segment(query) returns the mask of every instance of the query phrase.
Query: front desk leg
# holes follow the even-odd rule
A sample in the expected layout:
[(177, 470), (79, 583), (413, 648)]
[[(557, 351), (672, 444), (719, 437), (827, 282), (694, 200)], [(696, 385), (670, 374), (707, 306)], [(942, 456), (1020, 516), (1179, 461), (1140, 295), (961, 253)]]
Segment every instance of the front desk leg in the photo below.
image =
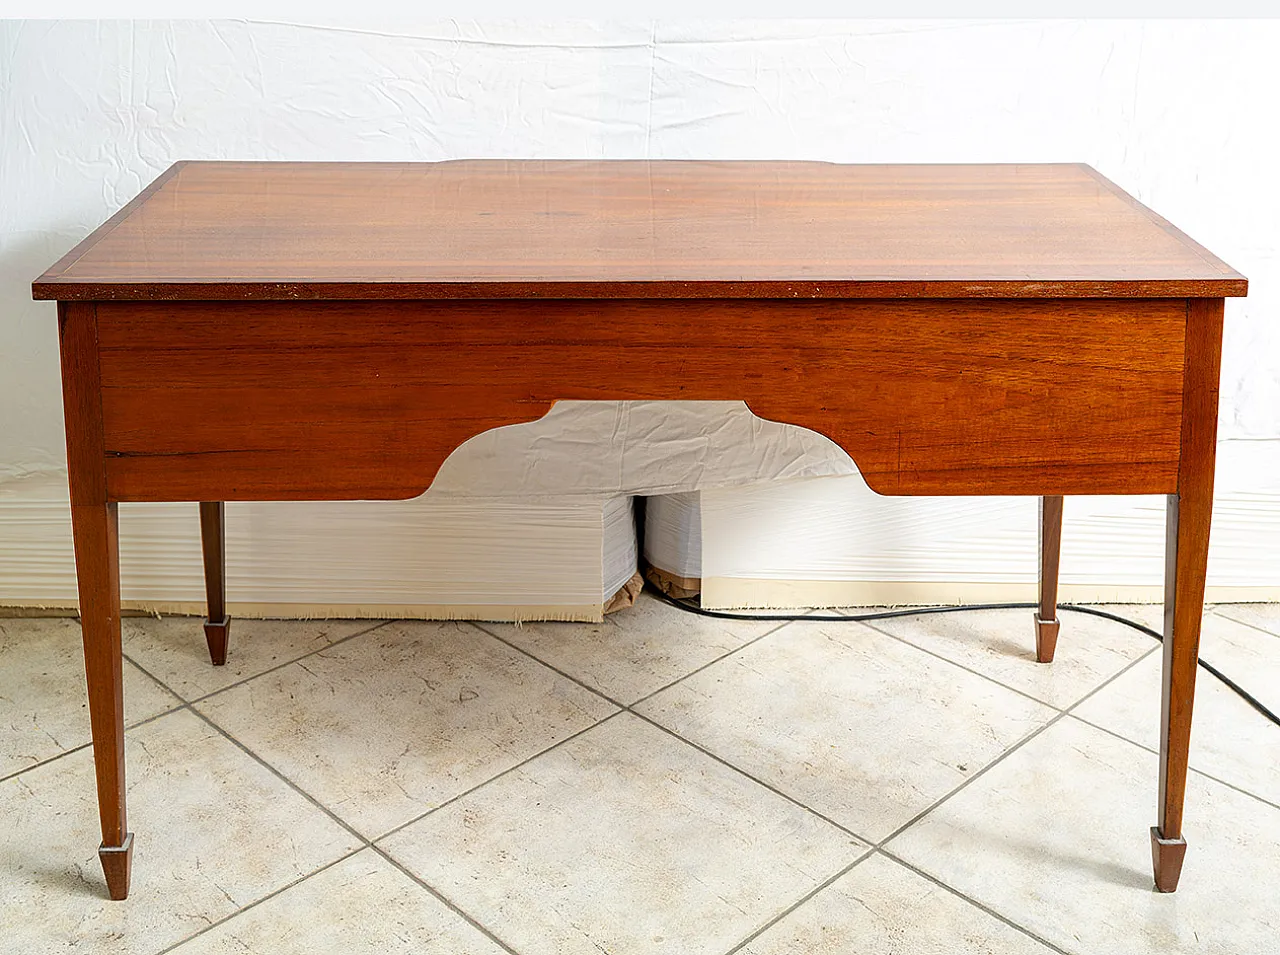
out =
[(1165, 598), (1158, 812), (1158, 826), (1150, 829), (1155, 884), (1158, 891), (1171, 893), (1177, 887), (1186, 850), (1183, 834), (1183, 812), (1189, 756), (1189, 747), (1212, 513), (1223, 300), (1191, 299), (1188, 305), (1181, 447), (1177, 492), (1167, 498)]
[(228, 651), (229, 621), (225, 600), (225, 506), (223, 502), (200, 502), (199, 507), (203, 561), (206, 589), (208, 614), (203, 624), (212, 664), (216, 666), (225, 665)]
[(1155, 886), (1159, 892), (1173, 892), (1177, 887), (1187, 846), (1182, 833), (1183, 811), (1189, 756), (1189, 746), (1206, 573), (1211, 509), (1211, 492), (1207, 500), (1201, 495), (1169, 495), (1167, 509), (1166, 570), (1158, 814), (1159, 826), (1150, 829)]
[(72, 505), (73, 531), (94, 758), (102, 839), (99, 854), (111, 899), (120, 900), (128, 897), (133, 837), (127, 830), (126, 811), (124, 734), (117, 519), (116, 503)]
[(1038, 600), (1038, 606), (1035, 617), (1037, 661), (1041, 663), (1053, 662), (1060, 625), (1057, 613), (1057, 598), (1063, 507), (1063, 496), (1045, 496), (1040, 498)]

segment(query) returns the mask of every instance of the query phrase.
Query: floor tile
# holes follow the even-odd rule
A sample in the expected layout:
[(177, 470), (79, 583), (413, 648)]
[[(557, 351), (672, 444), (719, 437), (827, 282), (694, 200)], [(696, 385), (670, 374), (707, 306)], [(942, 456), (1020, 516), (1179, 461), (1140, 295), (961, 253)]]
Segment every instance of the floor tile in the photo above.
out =
[(955, 787), (1006, 748), (1055, 717), (1055, 710), (858, 623), (799, 623), (772, 634), (642, 703), (637, 710), (867, 839), (880, 840)]
[(496, 955), (504, 950), (372, 850), (365, 850), (340, 862), (176, 948), (175, 955), (243, 955), (248, 952), (275, 955), (311, 955), (330, 952), (354, 955)]
[[(1153, 638), (1116, 622), (1068, 611), (1060, 612), (1062, 627), (1053, 664), (1036, 663), (1033, 610), (970, 611), (899, 618), (872, 623), (874, 627), (1061, 709), (1069, 707), (1152, 647)], [(1151, 626), (1140, 607), (1104, 607), (1122, 615), (1133, 615)]]
[(360, 842), (196, 716), (180, 710), (128, 732), (126, 748), (130, 824), (135, 833), (132, 890), (127, 902), (109, 902), (96, 853), (100, 840), (91, 752), (84, 749), (0, 783), (0, 913), (8, 913), (0, 940), (0, 954), (50, 953), (153, 953), (355, 848)]
[(972, 955), (1051, 955), (1053, 950), (907, 868), (878, 854), (866, 859), (742, 949), (742, 955)]
[(722, 953), (862, 854), (863, 847), (844, 833), (640, 719), (624, 713), (386, 839), (384, 846), (401, 862), (524, 954), (588, 955), (675, 952), (690, 955)]
[[(1273, 712), (1280, 715), (1280, 638), (1258, 631), (1255, 627), (1211, 614), (1203, 618), (1200, 657), (1219, 669)], [(1201, 674), (1207, 675), (1202, 667)]]
[(1153, 821), (1157, 776), (1157, 756), (1068, 716), (1043, 732), (888, 844), (888, 850), (1066, 950), (1089, 955), (1139, 955), (1143, 953), (1217, 955), (1272, 951), (1280, 934), (1280, 899), (1275, 880), (1280, 867), (1280, 810), (1194, 773), (1189, 775), (1185, 833), (1189, 846), (1178, 892), (1166, 896), (1153, 891), (1148, 828)]
[(1280, 635), (1280, 603), (1251, 603), (1249, 604), (1219, 604), (1213, 606), (1212, 611), (1223, 616), (1255, 627), (1275, 635)]
[(144, 669), (186, 700), (193, 700), (295, 659), (343, 638), (376, 627), (380, 621), (362, 620), (272, 620), (232, 619), (227, 664), (215, 667), (211, 664), (201, 618), (165, 616), (161, 618), (126, 618), (123, 624), (124, 652)]
[[(1198, 671), (1190, 759), (1192, 766), (1280, 805), (1280, 730), (1204, 669)], [(1157, 751), (1159, 747), (1162, 657), (1158, 651), (1108, 685), (1074, 711), (1075, 716)], [(1280, 713), (1280, 639), (1211, 613), (1202, 624), (1201, 655), (1276, 711)]]
[(484, 623), (480, 626), (627, 706), (759, 635), (781, 625), (775, 622), (733, 621), (700, 616), (677, 609), (644, 592), (633, 607), (608, 615), (601, 624), (542, 622), (513, 625)]
[[(76, 619), (30, 618), (0, 619), (0, 778), (91, 741), (83, 651), (79, 624)], [(181, 704), (179, 700), (127, 661), (123, 667), (125, 716), (131, 724)]]
[(480, 783), (616, 711), (613, 705), (467, 623), (401, 622), (388, 625), (197, 703), (196, 707), (366, 836), (374, 838)]

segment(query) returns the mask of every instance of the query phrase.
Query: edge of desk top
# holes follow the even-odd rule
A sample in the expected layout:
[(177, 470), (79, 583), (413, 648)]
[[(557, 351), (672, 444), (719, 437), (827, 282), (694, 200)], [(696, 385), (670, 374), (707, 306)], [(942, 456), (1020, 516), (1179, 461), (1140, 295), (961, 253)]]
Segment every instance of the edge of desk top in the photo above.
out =
[(1246, 278), (1085, 164), (965, 165), (847, 165), (813, 162), (459, 160), (436, 163), (363, 163), (177, 162), (32, 283), (37, 300), (279, 300), (573, 298), (896, 298), (1226, 297), (1247, 295)]

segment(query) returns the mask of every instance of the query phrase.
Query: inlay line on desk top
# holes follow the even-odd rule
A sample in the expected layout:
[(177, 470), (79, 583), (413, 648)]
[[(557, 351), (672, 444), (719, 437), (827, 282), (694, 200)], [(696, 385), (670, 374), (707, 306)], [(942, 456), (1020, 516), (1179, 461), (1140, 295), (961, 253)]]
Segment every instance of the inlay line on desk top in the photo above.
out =
[(35, 282), (34, 297), (46, 299), (192, 299), (610, 297), (1211, 297), (1244, 295), (1248, 285), (1241, 275), (1087, 166), (1067, 164), (989, 165), (843, 165), (817, 162), (571, 161), (468, 160), (436, 163), (178, 163)]

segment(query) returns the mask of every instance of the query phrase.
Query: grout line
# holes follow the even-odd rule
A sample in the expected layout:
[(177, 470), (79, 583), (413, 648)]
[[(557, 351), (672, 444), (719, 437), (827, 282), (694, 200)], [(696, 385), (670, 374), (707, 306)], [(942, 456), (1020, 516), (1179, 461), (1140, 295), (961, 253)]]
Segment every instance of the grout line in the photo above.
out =
[[(618, 708), (615, 712), (542, 750), (537, 753), (445, 801), (425, 812), (372, 839), (368, 839), (355, 830), (329, 810), (314, 797), (308, 793), (278, 770), (226, 732), (211, 719), (193, 708), (192, 704), (214, 694), (209, 694), (175, 709), (188, 709), (261, 765), (275, 775), (296, 792), (304, 797), (361, 842), (361, 846), (340, 858), (346, 858), (367, 847), (376, 853), (411, 879), (448, 908), (506, 951), (512, 955), (518, 955), (513, 948), (454, 903), (446, 896), (407, 868), (376, 843), (383, 840), (473, 793), (508, 774), (518, 770), (534, 760), (584, 734), (623, 713), (629, 713), (683, 743), (692, 747), (715, 761), (790, 802), (805, 812), (818, 818), (862, 843), (864, 851), (849, 865), (843, 868), (774, 919), (775, 922), (784, 917), (797, 907), (850, 870), (859, 863), (873, 854), (873, 842), (853, 832), (846, 827), (807, 806), (771, 785), (747, 773), (697, 744), (685, 739), (672, 731), (651, 719), (633, 711), (630, 707), (611, 698), (605, 694), (538, 658), (523, 648), (513, 644), (473, 622), (465, 621), (477, 629), (512, 649), (517, 651), (605, 700)], [(698, 668), (700, 670), (787, 626), (789, 622), (785, 622), (768, 631)], [(259, 902), (256, 902), (228, 915), (223, 921), (234, 917)], [(222, 922), (218, 922), (203, 929), (195, 934), (202, 934)], [(309, 877), (309, 875), (277, 891), (274, 895)], [(155, 679), (145, 668), (138, 666), (140, 670)], [(354, 634), (344, 639), (350, 639), (360, 634)], [(697, 671), (690, 671), (683, 679)], [(765, 931), (767, 924), (758, 931)], [(741, 948), (741, 944), (733, 950)], [(676, 680), (669, 686), (680, 681)]]
[(516, 955), (515, 951), (491, 931), (455, 905), (442, 894), (411, 873), (381, 850), (344, 820), (325, 806), (315, 797), (289, 778), (279, 770), (232, 736), (210, 718), (201, 713), (188, 703), (184, 708), (211, 727), (219, 734), (276, 777), (292, 790), (310, 803), (361, 843), (358, 849), (369, 848), (409, 876), (471, 925), (506, 951)]
[(993, 677), (917, 644), (899, 635), (874, 625), (880, 621), (872, 621), (862, 624), (878, 633), (891, 638), (909, 647), (952, 665), (1032, 701), (1049, 708), (1058, 713), (1065, 712), (1061, 707), (1033, 695), (1019, 688), (1005, 683)]
[(638, 706), (655, 696), (700, 673), (708, 668), (733, 656), (764, 639), (773, 635), (797, 621), (785, 621), (778, 626), (758, 635), (735, 647), (706, 663), (649, 693), (631, 704), (632, 707)]
[[(1066, 710), (1059, 712), (1046, 723), (1018, 741), (959, 785), (884, 838), (873, 844), (873, 854), (879, 853), (901, 864), (983, 911), (1062, 955), (1071, 955), (1059, 947), (993, 909), (912, 865), (883, 847), (960, 791), (969, 786), (1022, 747), (1068, 716), (1072, 710), (1160, 648), (1158, 644), (1104, 681)], [(758, 930), (725, 954), (733, 955), (791, 912), (798, 908), (841, 875), (841, 873), (799, 901), (792, 908)]]
[(875, 847), (879, 849), (897, 837), (966, 788), (1020, 749), (1066, 717), (1067, 712), (1059, 712), (1044, 724), (1027, 734), (951, 790), (947, 792), (877, 843)]
[[(132, 730), (156, 721), (164, 717), (183, 710), (187, 708), (189, 704), (185, 701), (180, 701), (179, 704), (163, 711), (147, 717), (125, 727), (125, 732), (127, 733)], [(88, 745), (93, 745), (91, 741)], [(128, 662), (133, 663), (130, 659)]]
[(169, 712), (184, 710), (192, 713), (215, 730), (222, 736), (305, 798), (348, 832), (372, 848), (374, 841), (383, 839), (465, 796), (498, 778), (520, 768), (529, 762), (613, 718), (625, 710), (619, 710), (532, 755), (512, 766), (406, 822), (373, 838), (365, 837), (301, 786), (234, 737), (211, 718), (194, 707), (195, 700)]
[(1206, 611), (1225, 620), (1251, 629), (1275, 639), (1280, 639), (1279, 635), (1256, 624), (1238, 619), (1224, 612), (1220, 612), (1216, 606)]
[[(1189, 771), (1242, 794), (1248, 796), (1273, 808), (1280, 809), (1280, 804), (1209, 772), (1189, 765)], [(1115, 731), (1072, 713), (1070, 717), (1078, 722), (1107, 734), (1117, 739), (1135, 746), (1149, 753), (1159, 757), (1159, 752), (1155, 749)]]
[(511, 955), (520, 955), (514, 948), (462, 909), (440, 891), (418, 876), (378, 846), (370, 844), (370, 848), (382, 858), (412, 880), (457, 915)]
[[(624, 704), (591, 687), (577, 678), (543, 661), (524, 648), (510, 643), (503, 638), (486, 630), (477, 623), (471, 622), (473, 626), (497, 640), (606, 700), (619, 708), (616, 712), (574, 735), (575, 737), (622, 713), (626, 713), (649, 724), (733, 771), (797, 806), (805, 812), (816, 817), (868, 846), (875, 845), (874, 841), (858, 834), (827, 816), (815, 810), (767, 782), (751, 774), (695, 742), (684, 737), (653, 719), (633, 709), (652, 696), (709, 666), (784, 628), (794, 621), (786, 621), (778, 626), (729, 651), (717, 658), (630, 705)], [(448, 801), (453, 802), (487, 784), (493, 780), (488, 780)], [(418, 820), (414, 819), (377, 838), (380, 840)], [(422, 818), (447, 804), (443, 803), (417, 818)], [(494, 779), (520, 767), (516, 766), (492, 778)], [(567, 742), (570, 737), (560, 742)]]
[[(337, 815), (322, 804), (319, 800), (232, 736), (211, 719), (198, 711), (189, 704), (187, 708), (241, 750), (269, 771), (361, 842), (361, 848), (369, 848), (413, 880), (458, 915), (496, 944), (513, 955), (519, 954), (492, 931), (464, 911), (440, 892), (410, 871)], [(579, 732), (585, 732), (604, 721), (602, 720)], [(539, 753), (529, 759), (536, 758)], [(390, 623), (395, 621), (384, 621)]]
[(57, 761), (63, 758), (92, 746), (92, 741), (62, 751), (0, 777), (0, 784), (30, 771)]
[(121, 656), (124, 663), (131, 665), (142, 674), (143, 678), (161, 689), (167, 695), (171, 697), (180, 704), (186, 702), (184, 698), (164, 683), (155, 678), (154, 676), (135, 663), (123, 650), (123, 638), (121, 642), (122, 648)]
[(1130, 744), (1154, 755), (1159, 756), (1158, 750), (1136, 740), (1127, 737), (1120, 733), (1094, 722), (1087, 718), (1078, 716), (1074, 713), (1070, 715), (1072, 719), (1098, 730), (1117, 739)]
[(1202, 770), (1189, 766), (1190, 771), (1225, 787), (1252, 798), (1272, 808), (1280, 810), (1279, 804), (1226, 780)]
[[(1070, 714), (1076, 708), (1149, 656), (1160, 651), (1160, 644), (1155, 644), (1087, 692), (1064, 710), (958, 663), (867, 623), (872, 630), (1012, 691), (1055, 712), (1048, 721), (1015, 743), (956, 787), (881, 840), (874, 841), (862, 836), (770, 784), (634, 709), (651, 697), (795, 622), (787, 621), (726, 653), (629, 705), (622, 704), (535, 656), (530, 652), (473, 623), (480, 630), (620, 707), (619, 712), (627, 712), (714, 760), (854, 838), (871, 846), (872, 851), (860, 857), (793, 904), (731, 949), (727, 955), (732, 955), (849, 871), (862, 860), (878, 852), (912, 869), (917, 870), (882, 847), (979, 778), (1006, 758)], [(1067, 955), (1063, 949), (969, 896), (919, 870), (918, 874), (1055, 952)]]
[(195, 708), (192, 703), (187, 703), (181, 708), (209, 726), (238, 749), (279, 779), (317, 808), (348, 833), (367, 845), (369, 841), (350, 825), (325, 806), (315, 797), (303, 789), (280, 770), (275, 767), (234, 737), (211, 718)]
[[(338, 646), (353, 639), (366, 635), (385, 626), (402, 621), (395, 619), (381, 621), (365, 629), (347, 635), (316, 649), (236, 681), (228, 685), (194, 698), (188, 699), (169, 687), (152, 674), (144, 670), (154, 680), (185, 702), (192, 704), (202, 702), (216, 695), (241, 686), (246, 683)], [(142, 667), (126, 655), (128, 659), (141, 669)]]
[(581, 686), (600, 696), (609, 702), (624, 709), (630, 709), (641, 704), (650, 698), (713, 665), (745, 649), (755, 643), (783, 629), (796, 621), (786, 621), (731, 649), (704, 664), (649, 693), (627, 705), (610, 697), (602, 691), (588, 684), (542, 659), (530, 651), (483, 627), (479, 622), (470, 621), (473, 626)]
[(914, 824), (980, 778), (1015, 752), (1059, 722), (1080, 705), (1152, 654), (1160, 650), (1161, 645), (1157, 644), (1105, 680), (1067, 709), (1060, 712), (1043, 725), (1022, 738), (994, 759), (879, 842), (875, 847), (879, 849), (900, 835)]
[[(339, 644), (371, 632), (379, 628), (400, 621), (393, 619), (380, 622), (364, 630), (352, 634), (318, 649), (254, 675), (229, 686), (189, 701), (179, 696), (183, 704), (167, 712), (188, 711), (202, 721), (320, 811), (358, 841), (358, 847), (334, 861), (331, 865), (367, 848), (374, 852), (404, 874), (491, 941), (512, 955), (519, 955), (512, 947), (488, 928), (462, 909), (441, 892), (413, 873), (368, 838), (361, 834), (312, 795), (263, 758), (231, 735), (212, 719), (195, 708), (194, 704), (243, 683), (331, 648)], [(377, 837), (383, 839), (499, 778), (603, 723), (624, 711), (624, 707), (609, 700), (620, 707), (615, 712), (573, 734), (530, 756), (524, 760), (448, 800), (407, 822)], [(126, 656), (129, 661), (147, 676), (172, 693), (170, 688), (144, 667)], [(195, 934), (200, 934), (252, 907), (256, 902), (231, 913), (225, 918), (206, 927)], [(310, 877), (308, 875), (271, 894), (277, 894)], [(606, 699), (603, 695), (583, 685), (587, 689)], [(145, 722), (164, 714), (158, 714)]]
[[(863, 623), (874, 630), (942, 660), (1019, 694), (1027, 698), (1051, 708), (1059, 712), (1067, 712), (1083, 700), (1079, 700), (1065, 708), (1036, 697), (1017, 687), (1007, 684), (996, 678), (941, 655), (902, 636), (885, 629), (877, 624), (883, 624), (883, 621), (869, 621)], [(1150, 650), (1143, 652), (1141, 656), (1149, 655)], [(1051, 662), (1045, 666), (1052, 666)], [(1102, 620), (1106, 618), (1093, 618)], [(1092, 607), (1097, 605), (1088, 604)], [(1117, 621), (1107, 621), (1113, 623)], [(1110, 605), (1101, 605), (1105, 607)]]
[[(0, 777), (0, 783), (4, 781), (53, 762), (87, 748), (91, 748), (93, 744), (91, 740), (64, 750)], [(123, 728), (126, 733), (132, 730), (184, 709), (187, 703), (177, 696), (177, 704), (152, 715), (128, 724)], [(148, 678), (153, 679), (150, 674), (138, 667)], [(172, 695), (172, 691), (160, 684), (164, 690)], [(133, 663), (132, 659), (127, 662)]]
[[(241, 685), (269, 673), (355, 638), (367, 634), (398, 620), (379, 621), (367, 628), (348, 635), (323, 647), (308, 652), (298, 657), (237, 681), (227, 686), (195, 698), (187, 699), (142, 665), (126, 652), (122, 652), (122, 658), (176, 700), (176, 704), (142, 719), (125, 725), (125, 732), (141, 727), (163, 717), (187, 708), (194, 704)], [(92, 746), (92, 739), (1, 777), (1, 782)]]
[(1046, 938), (1017, 923), (991, 907), (969, 896), (886, 849), (878, 848), (874, 852), (900, 865), (975, 907), (1008, 926), (1026, 935), (1059, 955), (1073, 955), (1069, 952)]
[(371, 845), (386, 839), (412, 825), (507, 775), (521, 769), (529, 763), (613, 719), (627, 710), (621, 708), (616, 711), (537, 752), (521, 761), (446, 800), (418, 815), (369, 840)]
[(367, 849), (367, 845), (361, 845), (312, 871), (252, 901), (173, 943), (160, 951), (156, 955), (166, 955), (181, 946), (275, 897)]
[[(1059, 952), (1064, 951), (1052, 943), (1012, 921), (977, 900), (970, 897), (903, 859), (883, 846), (889, 839), (883, 841), (875, 850), (909, 868), (962, 898)], [(1155, 750), (1087, 720), (1076, 715), (1073, 710), (1149, 656), (1156, 653), (1160, 649), (1158, 645), (1100, 685), (1063, 713), (1061, 717), (1055, 718), (1050, 725), (1062, 719), (1071, 719), (1112, 736), (1159, 757), (1159, 753)], [(1199, 769), (1190, 766), (1191, 771), (1273, 808), (1280, 809), (1279, 805), (1225, 780)], [(1013, 748), (1019, 748), (1029, 741), (1029, 737)], [(953, 792), (939, 802), (952, 798)], [(1034, 735), (1048, 729), (1048, 724)], [(901, 830), (889, 838), (894, 838), (901, 833)], [(1007, 753), (995, 762), (1003, 760)], [(907, 825), (913, 825), (918, 818)], [(990, 767), (984, 767), (983, 772)]]
[(861, 863), (875, 855), (875, 848), (869, 848), (863, 854), (809, 891), (753, 931), (727, 951), (724, 955), (733, 955), (819, 894), (848, 873)]
[(625, 710), (627, 705), (611, 697), (603, 691), (588, 684), (582, 680), (553, 665), (542, 660), (526, 649), (509, 641), (503, 637), (489, 631), (472, 621), (460, 621), (472, 626), (511, 649), (577, 685), (621, 710)]
[(972, 899), (928, 873), (921, 870), (879, 847), (875, 847), (810, 891), (759, 927), (727, 951), (724, 955), (734, 955), (849, 873), (858, 865), (878, 854), (899, 864), (1001, 922), (1040, 943), (1060, 955), (1073, 955), (1048, 940), (1041, 937), (980, 902)]
[(748, 779), (857, 840), (871, 848), (877, 845), (875, 841), (859, 834), (824, 814), (804, 804), (794, 797), (728, 761), (695, 742), (684, 737), (653, 719), (643, 714), (628, 710), (631, 715), (647, 723), (707, 756), (724, 766)]

